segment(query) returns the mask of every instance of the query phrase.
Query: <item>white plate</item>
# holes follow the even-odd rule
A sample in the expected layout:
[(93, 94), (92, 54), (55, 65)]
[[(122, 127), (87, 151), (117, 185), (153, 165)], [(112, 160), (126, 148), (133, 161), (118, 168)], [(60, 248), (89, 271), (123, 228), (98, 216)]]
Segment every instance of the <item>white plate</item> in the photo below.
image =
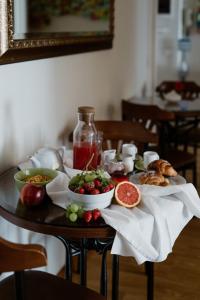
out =
[[(170, 185), (176, 185), (185, 184), (186, 182), (185, 178), (179, 175), (178, 175), (174, 177), (167, 177), (170, 183)], [(145, 173), (143, 172), (139, 173), (138, 173), (131, 175), (129, 180), (134, 183), (136, 184), (140, 184), (139, 179), (139, 177), (143, 174)]]

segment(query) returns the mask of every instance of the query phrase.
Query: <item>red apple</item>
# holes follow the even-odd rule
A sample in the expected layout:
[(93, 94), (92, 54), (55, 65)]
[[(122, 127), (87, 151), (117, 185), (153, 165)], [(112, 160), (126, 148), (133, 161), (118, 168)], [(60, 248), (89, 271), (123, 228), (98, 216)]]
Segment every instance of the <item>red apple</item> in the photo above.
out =
[(45, 194), (45, 190), (44, 186), (38, 186), (33, 184), (29, 184), (29, 183), (23, 186), (20, 192), (20, 195), (21, 203), (28, 206), (34, 206), (38, 205), (43, 202), (43, 201)]

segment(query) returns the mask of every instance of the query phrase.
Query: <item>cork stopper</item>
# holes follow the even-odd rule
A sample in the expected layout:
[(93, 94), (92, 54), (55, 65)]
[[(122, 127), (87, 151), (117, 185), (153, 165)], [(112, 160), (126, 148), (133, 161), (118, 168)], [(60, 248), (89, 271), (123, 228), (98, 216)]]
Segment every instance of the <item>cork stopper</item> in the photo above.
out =
[(95, 111), (94, 107), (86, 106), (80, 106), (82, 107), (78, 107), (78, 113), (83, 113), (84, 114), (91, 113), (95, 113)]

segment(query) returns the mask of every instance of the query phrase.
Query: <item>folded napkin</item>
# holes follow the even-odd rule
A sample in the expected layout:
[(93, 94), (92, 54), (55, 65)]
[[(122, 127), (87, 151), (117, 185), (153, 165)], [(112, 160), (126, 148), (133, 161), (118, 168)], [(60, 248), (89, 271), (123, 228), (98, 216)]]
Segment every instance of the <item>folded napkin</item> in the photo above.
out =
[(134, 256), (138, 264), (148, 261), (159, 262), (165, 260), (168, 254), (172, 252), (172, 248), (176, 239), (182, 230), (194, 215), (200, 219), (200, 200), (197, 192), (193, 185), (189, 183), (189, 184), (176, 185), (165, 187), (161, 187), (146, 185), (138, 185), (138, 186), (142, 194), (141, 204), (134, 208), (128, 209), (117, 205), (113, 205), (108, 209), (101, 210), (104, 221), (116, 230), (116, 234), (112, 248), (111, 253), (126, 256)]
[(58, 171), (58, 176), (56, 176), (56, 178), (46, 185), (46, 190), (48, 195), (51, 199), (53, 203), (65, 209), (71, 202), (71, 201), (68, 196), (68, 185), (70, 178), (81, 172), (80, 170), (76, 170), (72, 169), (66, 167), (67, 171), (67, 174)]

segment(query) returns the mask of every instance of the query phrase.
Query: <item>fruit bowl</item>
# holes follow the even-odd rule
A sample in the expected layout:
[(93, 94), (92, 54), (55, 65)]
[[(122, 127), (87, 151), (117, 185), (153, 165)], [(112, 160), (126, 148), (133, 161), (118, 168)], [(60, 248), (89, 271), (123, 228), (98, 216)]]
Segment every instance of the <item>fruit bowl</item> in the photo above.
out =
[(111, 203), (114, 193), (114, 185), (111, 180), (109, 175), (102, 170), (95, 171), (84, 171), (76, 175), (70, 180), (68, 188), (68, 197), (71, 201), (76, 203), (82, 206), (84, 210), (92, 210), (96, 208), (100, 209), (108, 207)]
[(108, 207), (111, 203), (114, 193), (114, 187), (113, 189), (105, 193), (94, 195), (85, 194), (81, 194), (74, 192), (70, 190), (68, 191), (68, 195), (69, 199), (78, 204), (82, 206), (84, 210), (92, 210), (98, 208), (98, 209), (102, 209)]
[(57, 176), (57, 171), (51, 169), (45, 168), (29, 168), (31, 169), (27, 169), (19, 171), (14, 175), (14, 179), (17, 187), (20, 192), (22, 188), (25, 184), (30, 183), (37, 185), (43, 186), (47, 184)]

